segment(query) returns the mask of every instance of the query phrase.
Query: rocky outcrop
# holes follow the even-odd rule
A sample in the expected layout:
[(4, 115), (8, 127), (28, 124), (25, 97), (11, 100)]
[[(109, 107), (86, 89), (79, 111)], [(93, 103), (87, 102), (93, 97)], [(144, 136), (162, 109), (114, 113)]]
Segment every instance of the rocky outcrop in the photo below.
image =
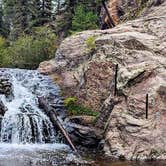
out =
[[(99, 111), (102, 113), (95, 125), (105, 130), (105, 142), (104, 149), (107, 155), (118, 158), (135, 159), (166, 159), (166, 98), (166, 36), (165, 32), (166, 24), (166, 1), (159, 5), (153, 6), (146, 11), (144, 17), (119, 25), (113, 29), (102, 31), (98, 30), (81, 32), (64, 40), (57, 52), (55, 60), (42, 63), (39, 68), (40, 72), (47, 74), (49, 73), (54, 80), (62, 87), (64, 97), (71, 96), (75, 96), (79, 102), (95, 111)], [(117, 63), (119, 66), (118, 70), (117, 85), (118, 92), (116, 97), (114, 96), (115, 72), (115, 67)], [(149, 94), (149, 110), (148, 119), (145, 118), (146, 98), (146, 94)]]

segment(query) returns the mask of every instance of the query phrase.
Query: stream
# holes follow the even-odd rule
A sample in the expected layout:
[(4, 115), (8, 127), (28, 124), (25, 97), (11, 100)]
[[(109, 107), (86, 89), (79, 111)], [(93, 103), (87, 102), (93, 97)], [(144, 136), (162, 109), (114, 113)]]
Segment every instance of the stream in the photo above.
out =
[(82, 158), (77, 156), (64, 141), (61, 134), (54, 128), (52, 123), (49, 118), (44, 112), (43, 110), (39, 108), (38, 97), (44, 97), (54, 109), (56, 114), (65, 128), (65, 111), (62, 99), (60, 95), (60, 89), (50, 80), (48, 76), (44, 76), (40, 74), (36, 71), (29, 70), (11, 69), (0, 69), (0, 166), (44, 166), (87, 165), (89, 161), (92, 161), (91, 165), (98, 166), (165, 166), (166, 164), (164, 161), (158, 162), (140, 162), (113, 161), (103, 158), (97, 156), (91, 157), (87, 159), (87, 157)]

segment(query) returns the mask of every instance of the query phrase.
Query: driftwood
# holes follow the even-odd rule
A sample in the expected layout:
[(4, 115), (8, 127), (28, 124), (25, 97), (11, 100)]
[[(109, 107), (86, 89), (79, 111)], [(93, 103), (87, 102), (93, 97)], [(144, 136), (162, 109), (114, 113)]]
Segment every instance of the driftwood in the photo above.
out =
[(74, 150), (78, 155), (78, 152), (74, 145), (73, 144), (67, 132), (59, 120), (55, 113), (54, 109), (50, 106), (49, 105), (45, 99), (43, 98), (45, 97), (38, 97), (39, 107), (42, 108), (50, 119), (54, 126), (59, 128), (59, 129), (66, 139), (73, 151)]

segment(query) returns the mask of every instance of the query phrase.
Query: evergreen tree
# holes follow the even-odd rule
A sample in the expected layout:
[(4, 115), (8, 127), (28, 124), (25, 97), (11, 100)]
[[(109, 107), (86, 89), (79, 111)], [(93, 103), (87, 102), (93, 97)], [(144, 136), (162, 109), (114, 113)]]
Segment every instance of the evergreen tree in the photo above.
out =
[(29, 0), (29, 5), (28, 3), (29, 9), (29, 28), (31, 28), (35, 26), (39, 26), (40, 24), (41, 9), (41, 0)]
[(6, 32), (5, 28), (4, 27), (3, 14), (2, 4), (0, 4), (0, 34), (1, 36), (5, 36)]
[(13, 5), (14, 7), (14, 1), (12, 0), (3, 0), (2, 2), (3, 10), (3, 14), (4, 26), (5, 26), (8, 33), (9, 35), (12, 25), (12, 23), (14, 10)]
[(14, 0), (15, 2), (14, 7), (14, 11), (12, 23), (11, 35), (11, 39), (14, 40), (18, 38), (19, 36), (25, 32), (26, 32), (28, 25), (28, 7), (27, 9), (28, 4), (28, 0)]
[(97, 27), (97, 22), (98, 18), (96, 14), (95, 14), (91, 11), (88, 10), (88, 8), (86, 8), (86, 5), (81, 5), (81, 4), (76, 7), (74, 15), (72, 19), (72, 28), (71, 30), (75, 32), (77, 32), (85, 30), (93, 29), (97, 29), (98, 25)]
[(29, 9), (30, 13), (29, 24), (30, 28), (38, 26), (41, 26), (47, 23), (50, 23), (52, 21), (53, 15), (53, 5), (52, 0), (30, 0), (29, 3)]
[[(56, 21), (55, 19), (56, 23), (55, 22), (56, 26), (56, 31), (58, 36), (60, 40), (60, 41), (64, 39), (65, 37), (69, 35), (69, 31), (71, 27), (72, 23), (72, 18), (74, 14), (74, 7), (77, 5), (76, 0), (60, 0), (59, 3), (60, 1), (59, 9), (58, 7), (59, 12), (56, 13)], [(58, 3), (58, 0), (57, 1)]]
[(48, 23), (52, 21), (53, 9), (53, 5), (52, 0), (42, 0), (41, 3), (41, 9), (40, 20), (40, 24), (43, 25), (46, 23)]

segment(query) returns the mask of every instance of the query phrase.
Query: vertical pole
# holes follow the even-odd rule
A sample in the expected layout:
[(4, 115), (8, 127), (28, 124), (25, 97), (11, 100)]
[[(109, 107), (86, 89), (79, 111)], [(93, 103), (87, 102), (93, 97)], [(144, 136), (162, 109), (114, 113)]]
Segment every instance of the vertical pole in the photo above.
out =
[(149, 103), (148, 99), (149, 101), (149, 96), (150, 95), (146, 94), (146, 119), (148, 119), (148, 113)]
[(111, 28), (114, 27), (115, 27), (115, 25), (112, 19), (112, 17), (111, 17), (107, 7), (105, 3), (105, 0), (102, 0), (102, 4), (104, 8), (109, 19), (109, 23)]
[(117, 84), (118, 70), (118, 64), (116, 64), (115, 71), (115, 77), (114, 75), (115, 79), (114, 82), (115, 80), (114, 91), (114, 96), (118, 95), (117, 94)]

